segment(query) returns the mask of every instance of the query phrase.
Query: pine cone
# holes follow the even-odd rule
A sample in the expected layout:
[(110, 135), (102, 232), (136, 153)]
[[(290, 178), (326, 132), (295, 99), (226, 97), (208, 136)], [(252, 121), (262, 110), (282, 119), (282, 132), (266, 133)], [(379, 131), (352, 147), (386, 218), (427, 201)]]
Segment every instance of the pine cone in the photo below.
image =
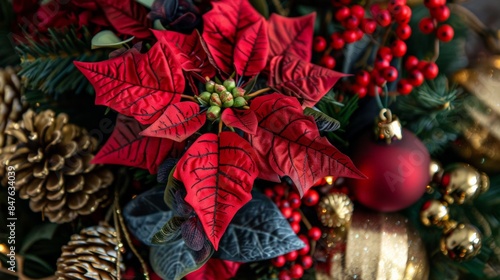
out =
[(51, 222), (60, 223), (68, 222), (74, 219), (79, 215), (86, 215), (94, 212), (103, 201), (107, 200), (108, 186), (113, 182), (113, 174), (104, 167), (91, 164), (97, 145), (97, 140), (89, 136), (86, 130), (68, 123), (68, 117), (65, 113), (55, 116), (54, 112), (47, 110), (37, 114), (30, 110), (24, 114), (22, 122), (9, 124), (6, 133), (13, 136), (18, 140), (17, 144), (5, 147), (3, 152), (0, 156), (0, 166), (3, 171), (9, 166), (14, 166), (16, 171), (16, 187), (22, 199), (30, 199), (30, 207), (35, 212), (42, 212)]
[(5, 146), (13, 143), (12, 138), (5, 135), (5, 130), (9, 122), (15, 122), (19, 120), (23, 112), (26, 112), (27, 106), (21, 100), (21, 86), (20, 81), (14, 69), (10, 67), (4, 69), (0, 68), (0, 149)]
[[(56, 276), (58, 280), (73, 279), (118, 279), (117, 263), (117, 251), (119, 247), (115, 229), (108, 226), (93, 226), (82, 230), (79, 234), (74, 234), (68, 244), (62, 247), (62, 253), (57, 262), (57, 267)], [(125, 270), (120, 255), (119, 262), (120, 270)]]

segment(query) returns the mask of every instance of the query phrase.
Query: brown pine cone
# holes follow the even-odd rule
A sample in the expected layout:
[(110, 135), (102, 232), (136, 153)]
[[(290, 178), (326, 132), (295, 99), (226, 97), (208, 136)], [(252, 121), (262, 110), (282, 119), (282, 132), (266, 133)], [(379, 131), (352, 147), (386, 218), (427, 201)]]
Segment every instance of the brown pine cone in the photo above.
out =
[(104, 167), (91, 164), (97, 145), (97, 140), (88, 135), (87, 131), (75, 125), (68, 123), (68, 117), (65, 113), (56, 116), (54, 112), (47, 110), (37, 114), (30, 109), (23, 116), (22, 121), (9, 124), (6, 133), (13, 136), (17, 139), (17, 144), (5, 147), (0, 157), (0, 167), (4, 170), (9, 166), (14, 166), (16, 173), (16, 187), (22, 199), (30, 199), (30, 207), (35, 212), (42, 212), (51, 222), (62, 223), (71, 221), (79, 215), (86, 215), (95, 211), (102, 202), (108, 199), (108, 187), (113, 181), (113, 174)]
[(120, 270), (124, 270), (124, 268), (121, 257), (118, 253), (119, 247), (117, 236), (114, 228), (107, 226), (93, 226), (82, 230), (79, 234), (74, 234), (68, 244), (62, 247), (62, 253), (57, 262), (57, 267), (56, 276), (58, 280), (75, 279), (75, 280), (86, 279), (118, 279), (117, 262), (117, 255), (119, 263)]
[(21, 100), (21, 84), (15, 70), (10, 67), (4, 69), (0, 68), (0, 149), (5, 146), (12, 144), (12, 137), (10, 137), (5, 134), (5, 130), (9, 122), (15, 122), (19, 120), (22, 114), (26, 111), (27, 107)]

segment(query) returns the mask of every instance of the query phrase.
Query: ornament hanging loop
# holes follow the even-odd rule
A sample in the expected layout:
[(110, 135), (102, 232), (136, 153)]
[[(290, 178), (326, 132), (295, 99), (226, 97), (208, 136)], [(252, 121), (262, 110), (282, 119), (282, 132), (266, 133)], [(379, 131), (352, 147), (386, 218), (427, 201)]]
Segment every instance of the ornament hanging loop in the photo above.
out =
[(397, 116), (392, 114), (391, 110), (387, 108), (383, 108), (380, 112), (378, 117), (376, 121), (375, 129), (375, 133), (376, 137), (380, 140), (385, 140), (386, 143), (389, 144), (395, 139), (400, 140), (402, 139), (402, 127)]

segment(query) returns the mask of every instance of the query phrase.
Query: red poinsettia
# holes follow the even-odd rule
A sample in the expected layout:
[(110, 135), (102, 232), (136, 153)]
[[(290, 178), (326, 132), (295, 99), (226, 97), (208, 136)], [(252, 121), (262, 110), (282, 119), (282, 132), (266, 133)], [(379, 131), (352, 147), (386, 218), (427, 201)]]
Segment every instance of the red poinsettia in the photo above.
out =
[[(108, 106), (138, 122), (133, 127), (149, 126), (134, 138), (129, 136), (138, 130), (118, 128), (93, 162), (100, 163), (117, 163), (148, 168), (154, 172), (158, 165), (155, 155), (161, 160), (175, 148), (174, 144), (197, 138), (179, 160), (173, 176), (184, 183), (187, 193), (185, 200), (193, 207), (201, 222), (208, 238), (217, 251), (219, 241), (236, 212), (251, 199), (251, 190), (256, 177), (277, 182), (283, 176), (289, 176), (295, 184), (300, 194), (304, 193), (317, 181), (327, 175), (359, 178), (363, 176), (354, 166), (349, 158), (341, 153), (320, 134), (313, 118), (303, 114), (303, 108), (314, 106), (343, 74), (309, 63), (315, 14), (297, 18), (286, 18), (274, 15), (267, 21), (253, 9), (247, 0), (225, 0), (213, 3), (213, 8), (203, 16), (204, 28), (201, 36), (196, 30), (189, 35), (168, 31), (153, 32), (159, 41), (144, 55), (133, 49), (119, 57), (99, 63), (75, 63), (96, 88), (96, 103)], [(151, 141), (145, 139), (162, 139), (164, 144), (142, 144)], [(253, 91), (254, 86), (263, 82), (269, 86)], [(143, 158), (139, 166), (135, 157)], [(198, 132), (207, 132), (198, 137)]]

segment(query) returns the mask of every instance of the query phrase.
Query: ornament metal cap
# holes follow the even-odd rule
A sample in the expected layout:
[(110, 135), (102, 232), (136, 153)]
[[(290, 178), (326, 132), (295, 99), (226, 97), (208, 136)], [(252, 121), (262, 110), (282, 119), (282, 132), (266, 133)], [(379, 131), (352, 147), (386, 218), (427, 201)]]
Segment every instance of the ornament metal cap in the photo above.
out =
[(391, 109), (383, 108), (380, 112), (378, 118), (376, 119), (375, 132), (377, 139), (381, 140), (385, 140), (386, 143), (389, 144), (394, 140), (402, 140), (402, 126), (397, 116), (392, 114)]

